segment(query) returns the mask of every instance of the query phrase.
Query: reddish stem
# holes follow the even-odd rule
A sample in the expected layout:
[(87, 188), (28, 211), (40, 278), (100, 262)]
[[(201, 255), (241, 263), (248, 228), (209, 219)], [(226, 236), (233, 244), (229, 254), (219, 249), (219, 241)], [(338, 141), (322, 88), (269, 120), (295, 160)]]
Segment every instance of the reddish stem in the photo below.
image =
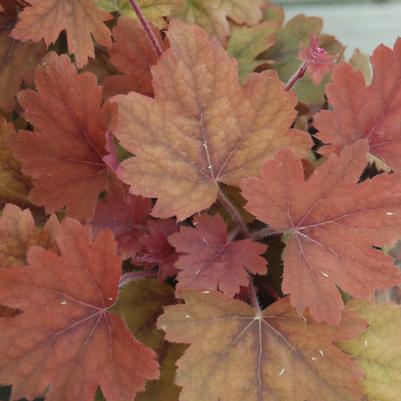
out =
[(289, 80), (286, 85), (285, 88), (286, 91), (290, 90), (295, 84), (295, 83), (305, 75), (308, 66), (307, 62), (304, 62)]
[(162, 47), (156, 36), (153, 31), (150, 25), (146, 19), (140, 8), (136, 2), (136, 0), (129, 0), (129, 2), (131, 6), (135, 12), (145, 31), (149, 40), (151, 43), (157, 56), (159, 57), (162, 55), (163, 51)]
[(283, 233), (279, 232), (278, 232), (270, 227), (266, 227), (258, 231), (255, 231), (250, 234), (250, 238), (255, 241), (258, 241), (264, 239), (264, 238), (279, 235)]
[(248, 228), (239, 211), (236, 207), (231, 201), (223, 192), (221, 189), (218, 192), (218, 199), (223, 207), (228, 211), (230, 215), (233, 220), (237, 225), (241, 233), (245, 235), (247, 237), (249, 236), (249, 232)]

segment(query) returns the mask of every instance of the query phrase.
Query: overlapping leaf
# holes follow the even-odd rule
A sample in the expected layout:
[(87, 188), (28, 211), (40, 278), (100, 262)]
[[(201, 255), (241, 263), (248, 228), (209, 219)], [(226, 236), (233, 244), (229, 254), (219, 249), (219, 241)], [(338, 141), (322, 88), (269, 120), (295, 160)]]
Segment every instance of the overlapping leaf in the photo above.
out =
[(177, 277), (179, 282), (178, 287), (202, 290), (203, 289), (220, 290), (228, 296), (233, 296), (240, 291), (240, 285), (246, 286), (250, 283), (247, 271), (256, 274), (266, 274), (266, 260), (261, 256), (268, 248), (263, 244), (254, 242), (248, 239), (235, 241), (228, 240), (227, 227), (223, 219), (218, 215), (213, 216), (203, 215), (195, 217), (193, 221), (195, 228), (182, 226), (180, 232), (169, 237), (169, 241), (181, 255), (175, 265), (180, 271)]
[[(157, 56), (140, 23), (127, 18), (121, 18), (113, 30), (114, 43), (109, 51), (111, 63), (123, 74), (107, 76), (103, 84), (105, 97), (107, 97), (119, 94), (126, 94), (132, 91), (139, 92), (146, 95), (153, 95), (153, 89), (150, 69), (157, 61)], [(163, 44), (158, 30), (154, 30), (155, 34)]]
[(367, 303), (357, 302), (353, 302), (350, 308), (355, 311), (363, 318), (367, 320), (369, 324), (368, 330), (356, 339), (349, 342), (341, 343), (341, 348), (355, 357), (364, 372), (363, 389), (368, 401), (399, 401), (401, 382), (401, 349), (400, 340), (401, 318), (401, 305), (372, 305)]
[(100, 192), (106, 189), (108, 178), (107, 168), (102, 159), (105, 154), (105, 135), (108, 129), (109, 107), (103, 106), (101, 88), (97, 85), (95, 76), (90, 73), (78, 74), (66, 55), (58, 56), (52, 52), (46, 64), (38, 69), (35, 80), (36, 90), (27, 90), (20, 93), (19, 100), (25, 111), (25, 117), (36, 127), (34, 132), (21, 131), (9, 140), (15, 157), (22, 163), (22, 171), (33, 179), (33, 188), (29, 195), (33, 203), (45, 206), (48, 212), (54, 212), (66, 206), (67, 214), (81, 220), (88, 219), (93, 216)]
[(0, 348), (2, 357), (0, 361), (0, 382), (13, 384), (12, 399), (33, 398), (46, 392), (46, 401), (92, 401), (98, 384), (108, 401), (131, 401), (137, 392), (144, 389), (144, 380), (158, 378), (158, 368), (152, 351), (134, 339), (122, 320), (108, 311), (116, 300), (121, 269), (121, 260), (116, 254), (116, 246), (111, 231), (102, 231), (93, 240), (89, 227), (80, 226), (75, 220), (67, 219), (61, 225), (57, 242), (62, 256), (35, 246), (28, 252), (28, 265), (24, 268), (13, 268), (0, 270), (0, 303), (23, 311), (13, 319), (0, 319)]
[(275, 160), (265, 162), (261, 171), (261, 178), (247, 178), (242, 183), (243, 196), (248, 200), (247, 210), (279, 232), (285, 233), (284, 238), (287, 244), (283, 255), (284, 267), (283, 292), (291, 294), (291, 302), (301, 314), (307, 307), (316, 320), (339, 324), (343, 304), (337, 285), (346, 292), (357, 298), (368, 298), (373, 296), (374, 289), (384, 289), (401, 282), (401, 273), (392, 263), (392, 259), (374, 247), (394, 242), (401, 234), (401, 177), (397, 175), (380, 175), (360, 184), (356, 184), (367, 161), (367, 142), (361, 141), (344, 149), (340, 156), (333, 155), (305, 181), (302, 162), (295, 159), (290, 151), (284, 150), (278, 154)]
[(158, 353), (161, 370), (159, 380), (147, 382), (145, 392), (138, 394), (135, 401), (177, 401), (180, 388), (174, 384), (175, 372), (176, 368), (175, 363), (182, 354), (185, 348), (182, 344), (171, 344), (164, 340), (164, 336), (162, 331), (156, 328), (156, 320), (162, 314), (163, 306), (175, 303), (174, 289), (170, 286), (155, 280), (142, 280), (131, 283), (121, 291), (118, 302), (112, 309), (122, 315), (129, 328), (142, 343), (151, 348)]
[(243, 87), (239, 87), (235, 60), (229, 57), (217, 41), (210, 41), (206, 33), (196, 26), (190, 26), (178, 21), (172, 21), (168, 34), (171, 46), (152, 70), (155, 99), (135, 93), (115, 97), (113, 101), (119, 104), (119, 116), (115, 134), (123, 146), (136, 156), (123, 162), (117, 172), (120, 178), (130, 185), (130, 191), (136, 195), (159, 198), (151, 214), (163, 218), (176, 215), (181, 220), (210, 206), (216, 199), (218, 191), (218, 182), (234, 185), (238, 184), (241, 178), (256, 174), (263, 160), (273, 156), (280, 148), (291, 147), (298, 156), (305, 156), (311, 143), (307, 133), (289, 129), (296, 115), (294, 108), (296, 101), (294, 95), (285, 91), (275, 72), (267, 72), (251, 75)]
[[(135, 0), (146, 18), (159, 28), (165, 27), (166, 23), (164, 17), (168, 17), (173, 10), (176, 10), (184, 4), (184, 0)], [(95, 4), (109, 12), (117, 12), (122, 15), (126, 15), (136, 19), (136, 15), (128, 0), (95, 0)]]
[(276, 23), (271, 21), (264, 21), (261, 23), (251, 27), (233, 27), (228, 43), (227, 48), (228, 53), (237, 59), (238, 63), (240, 81), (244, 81), (249, 74), (254, 71), (257, 66), (265, 62), (264, 60), (257, 60), (257, 56), (274, 45), (275, 41), (274, 34), (278, 27)]
[(343, 321), (339, 327), (333, 327), (298, 317), (287, 299), (283, 299), (262, 311), (256, 311), (249, 305), (216, 293), (205, 294), (183, 290), (182, 294), (186, 303), (165, 308), (165, 314), (158, 319), (158, 326), (165, 331), (167, 340), (192, 344), (177, 363), (176, 383), (183, 388), (180, 395), (180, 401), (306, 401), (360, 401), (361, 397), (359, 382), (362, 376), (360, 370), (350, 357), (340, 351), (335, 345), (337, 341), (354, 338), (365, 329), (365, 324), (353, 314), (346, 311), (343, 315)]
[(21, 82), (31, 83), (33, 79), (33, 74), (36, 67), (44, 55), (46, 49), (42, 41), (36, 44), (30, 43), (24, 43), (10, 37), (10, 33), (15, 24), (17, 18), (0, 12), (0, 58), (1, 62), (0, 75), (0, 109), (7, 112), (12, 110), (15, 105), (15, 97), (20, 88)]
[[(298, 57), (299, 49), (306, 46), (310, 39), (310, 35), (316, 35), (319, 39), (319, 46), (327, 50), (329, 54), (336, 56), (343, 50), (342, 46), (334, 37), (326, 35), (321, 35), (323, 23), (322, 18), (312, 17), (307, 17), (301, 14), (294, 17), (280, 30), (275, 35), (276, 42), (274, 46), (262, 54), (261, 58), (269, 62), (269, 68), (276, 69), (281, 79), (286, 82), (290, 79), (303, 62)], [(297, 95), (299, 100), (307, 104), (319, 104), (324, 103), (324, 81), (320, 86), (316, 86), (309, 77), (305, 77), (301, 80), (299, 80), (293, 88)]]
[(30, 188), (30, 180), (23, 176), (20, 170), (20, 164), (12, 155), (11, 149), (8, 147), (9, 137), (15, 133), (13, 126), (7, 122), (4, 118), (0, 117), (0, 202), (13, 202), (19, 204), (29, 204), (27, 199)]
[(94, 218), (91, 223), (95, 232), (105, 229), (110, 229), (114, 234), (118, 245), (119, 251), (123, 258), (134, 258), (143, 246), (141, 241), (144, 237), (146, 232), (145, 227), (145, 220), (150, 212), (152, 205), (150, 199), (130, 195), (125, 187), (117, 185), (113, 185), (107, 193), (105, 199), (99, 201)]
[(178, 228), (176, 221), (172, 218), (167, 220), (148, 220), (147, 225), (147, 234), (142, 241), (144, 248), (141, 256), (137, 258), (138, 261), (147, 263), (151, 265), (157, 264), (159, 268), (158, 275), (159, 279), (163, 281), (169, 277), (177, 275), (177, 270), (174, 266), (178, 258), (178, 255), (173, 246), (168, 241), (169, 236), (177, 232)]
[(75, 60), (77, 67), (81, 68), (88, 63), (88, 57), (94, 57), (94, 45), (92, 40), (92, 36), (98, 44), (109, 47), (111, 44), (111, 33), (103, 21), (111, 19), (110, 14), (106, 13), (95, 6), (92, 0), (29, 0), (31, 6), (27, 7), (20, 13), (18, 22), (12, 33), (13, 38), (26, 42), (39, 42), (43, 39), (47, 46), (56, 41), (62, 31), (66, 31), (69, 52), (75, 55)]
[(43, 248), (57, 251), (56, 237), (59, 230), (58, 219), (52, 215), (42, 229), (37, 229), (32, 215), (29, 209), (22, 210), (18, 207), (8, 203), (3, 210), (0, 219), (0, 268), (6, 268), (16, 266), (21, 266), (26, 264), (28, 251), (31, 246), (40, 246)]
[(200, 26), (212, 36), (216, 36), (224, 44), (229, 31), (228, 17), (238, 24), (256, 25), (261, 20), (262, 16), (261, 8), (263, 4), (263, 0), (222, 0), (218, 1), (212, 0), (186, 0), (184, 7), (177, 9), (173, 15), (191, 24), (196, 24)]
[(371, 84), (367, 87), (362, 72), (357, 72), (348, 64), (342, 63), (335, 67), (332, 76), (332, 82), (327, 88), (326, 92), (333, 111), (321, 111), (315, 118), (314, 125), (320, 131), (317, 137), (327, 145), (319, 151), (324, 154), (338, 152), (346, 146), (355, 142), (362, 138), (366, 138), (369, 143), (369, 152), (374, 156), (383, 161), (391, 168), (397, 171), (401, 170), (401, 69), (401, 39), (397, 39), (393, 50), (381, 44), (374, 52), (371, 58), (373, 76)]

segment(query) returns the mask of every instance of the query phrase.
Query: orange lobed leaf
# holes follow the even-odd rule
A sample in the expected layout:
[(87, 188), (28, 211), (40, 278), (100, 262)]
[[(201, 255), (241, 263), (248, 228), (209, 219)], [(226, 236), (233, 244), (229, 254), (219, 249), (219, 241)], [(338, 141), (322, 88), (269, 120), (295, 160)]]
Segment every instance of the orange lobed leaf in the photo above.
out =
[[(109, 49), (110, 61), (122, 74), (109, 76), (104, 80), (103, 87), (104, 96), (109, 97), (118, 94), (126, 94), (132, 91), (138, 92), (149, 96), (153, 95), (153, 88), (151, 80), (151, 66), (157, 63), (157, 56), (148, 38), (145, 34), (142, 26), (139, 22), (128, 17), (123, 17), (118, 20), (117, 24), (113, 30), (113, 35), (114, 41), (112, 47)], [(155, 27), (153, 30), (160, 43), (164, 43), (161, 38), (160, 33)]]
[(362, 138), (367, 138), (369, 145), (369, 152), (374, 156), (385, 162), (389, 167), (397, 171), (401, 170), (401, 160), (400, 156), (401, 150), (401, 39), (397, 39), (393, 50), (383, 45), (376, 48), (371, 58), (373, 70), (373, 78), (371, 84), (367, 87), (363, 74), (353, 69), (349, 64), (343, 63), (338, 64), (333, 70), (332, 81), (327, 87), (326, 92), (333, 111), (321, 111), (315, 118), (314, 125), (320, 131), (317, 137), (327, 145), (318, 151), (323, 154), (341, 151), (344, 147), (357, 141)]
[(111, 186), (104, 200), (99, 201), (94, 219), (90, 222), (95, 232), (105, 229), (109, 229), (114, 233), (118, 246), (119, 251), (124, 259), (130, 258), (134, 258), (138, 252), (142, 249), (142, 240), (146, 233), (145, 220), (152, 208), (152, 204), (150, 199), (129, 195), (126, 187), (115, 185)]
[(95, 57), (92, 35), (98, 44), (108, 47), (111, 46), (111, 34), (107, 26), (102, 22), (112, 18), (112, 16), (96, 7), (92, 0), (28, 0), (31, 6), (25, 8), (19, 15), (19, 20), (12, 32), (12, 37), (25, 42), (39, 42), (43, 39), (47, 46), (55, 42), (62, 31), (66, 31), (69, 52), (75, 55), (75, 62), (78, 68), (81, 68), (87, 64), (89, 57)]
[(295, 109), (296, 101), (295, 95), (284, 91), (284, 85), (272, 71), (251, 75), (243, 87), (239, 86), (235, 59), (228, 56), (217, 40), (210, 41), (206, 33), (196, 26), (190, 26), (175, 19), (170, 25), (168, 36), (171, 46), (164, 54), (152, 71), (155, 99), (136, 93), (114, 97), (113, 101), (119, 104), (119, 115), (115, 134), (125, 148), (136, 156), (121, 163), (117, 175), (130, 186), (130, 191), (136, 195), (159, 198), (151, 214), (156, 217), (167, 218), (175, 215), (181, 220), (208, 207), (216, 200), (219, 182), (237, 186), (241, 178), (256, 174), (263, 160), (273, 156), (280, 148), (291, 147), (298, 156), (305, 156), (311, 144), (310, 138), (306, 133), (289, 129), (296, 115)]
[(34, 132), (21, 131), (10, 139), (10, 144), (15, 157), (21, 162), (23, 173), (33, 178), (33, 188), (30, 194), (31, 201), (36, 204), (45, 206), (47, 212), (54, 212), (66, 206), (67, 214), (80, 220), (90, 219), (94, 214), (99, 194), (106, 189), (108, 180), (108, 171), (102, 157), (107, 154), (105, 147), (105, 135), (108, 128), (110, 109), (107, 104), (102, 106), (102, 97), (101, 88), (97, 85), (95, 76), (90, 73), (78, 74), (66, 55), (58, 56), (54, 53), (51, 53), (46, 64), (38, 69), (35, 82), (37, 90), (27, 90), (20, 93), (18, 98), (25, 111), (25, 117), (36, 127)]
[(341, 325), (336, 327), (314, 322), (310, 319), (298, 317), (286, 297), (261, 312), (240, 301), (226, 297), (218, 293), (205, 294), (191, 291), (181, 291), (186, 304), (165, 307), (165, 313), (158, 320), (158, 326), (166, 332), (166, 339), (173, 342), (180, 342), (192, 344), (177, 363), (176, 383), (183, 388), (180, 395), (180, 401), (317, 401), (359, 401), (362, 396), (359, 384), (363, 374), (351, 358), (334, 345), (339, 341), (356, 337), (366, 328), (366, 324), (350, 311), (344, 311)]
[(356, 184), (367, 161), (367, 141), (360, 141), (344, 149), (340, 156), (333, 154), (305, 181), (302, 163), (288, 150), (281, 151), (274, 160), (266, 161), (261, 170), (261, 178), (249, 178), (242, 181), (243, 196), (248, 200), (246, 209), (277, 231), (283, 233), (286, 246), (283, 256), (284, 265), (283, 292), (291, 294), (291, 302), (301, 314), (308, 307), (314, 319), (336, 324), (340, 321), (343, 302), (337, 286), (355, 298), (371, 298), (375, 289), (384, 289), (401, 282), (401, 273), (392, 263), (392, 259), (374, 247), (394, 242), (401, 234), (401, 180), (399, 175), (380, 175), (360, 184)]
[(7, 204), (3, 210), (0, 219), (0, 269), (16, 266), (21, 266), (25, 264), (29, 248), (33, 246), (40, 246), (46, 249), (50, 249), (57, 252), (58, 248), (55, 239), (59, 231), (59, 224), (57, 219), (54, 215), (50, 217), (42, 229), (37, 229), (30, 209), (23, 210), (12, 204)]
[(194, 218), (195, 228), (182, 226), (180, 232), (170, 236), (169, 241), (181, 255), (174, 266), (181, 270), (176, 278), (179, 282), (177, 288), (206, 289), (214, 290), (218, 289), (228, 296), (233, 296), (239, 292), (241, 285), (246, 287), (249, 283), (248, 271), (255, 274), (266, 274), (266, 260), (261, 256), (267, 249), (266, 245), (254, 242), (248, 239), (236, 241), (229, 241), (227, 231), (227, 226), (222, 217), (218, 215), (213, 216), (203, 215)]
[(36, 44), (30, 43), (24, 43), (14, 39), (9, 36), (11, 31), (14, 26), (16, 21), (16, 17), (0, 13), (0, 57), (1, 61), (0, 76), (0, 108), (7, 112), (12, 111), (16, 102), (15, 97), (20, 88), (22, 82), (30, 83), (33, 79), (33, 74), (36, 67), (45, 54), (45, 47), (42, 41)]
[(30, 248), (28, 255), (28, 265), (24, 268), (11, 268), (0, 271), (0, 303), (23, 311), (13, 319), (0, 319), (0, 351), (2, 355), (0, 363), (0, 382), (13, 384), (11, 399), (34, 398), (46, 390), (46, 401), (93, 401), (98, 384), (108, 401), (131, 401), (137, 392), (144, 390), (144, 380), (158, 378), (158, 368), (154, 352), (135, 340), (122, 320), (108, 311), (116, 300), (121, 270), (121, 260), (116, 254), (116, 245), (111, 231), (102, 231), (93, 240), (89, 227), (67, 218), (61, 225), (57, 242), (62, 256), (38, 247)]

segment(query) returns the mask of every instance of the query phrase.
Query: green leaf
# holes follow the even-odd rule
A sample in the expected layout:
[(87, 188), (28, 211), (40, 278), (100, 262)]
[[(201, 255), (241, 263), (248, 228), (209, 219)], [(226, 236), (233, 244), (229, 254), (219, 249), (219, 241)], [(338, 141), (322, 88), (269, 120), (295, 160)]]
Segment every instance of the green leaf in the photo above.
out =
[[(166, 24), (163, 17), (169, 16), (172, 10), (182, 5), (183, 0), (136, 0), (146, 18), (159, 28), (163, 28)], [(117, 12), (122, 15), (126, 15), (137, 18), (128, 0), (95, 0), (95, 4), (100, 7), (109, 12)]]
[(127, 324), (130, 330), (135, 333), (137, 339), (157, 352), (159, 356), (160, 372), (160, 379), (157, 381), (147, 381), (145, 392), (138, 394), (135, 401), (177, 401), (180, 390), (174, 383), (175, 374), (176, 368), (175, 363), (182, 355), (187, 347), (181, 344), (171, 344), (164, 340), (164, 335), (162, 331), (157, 329), (155, 324), (157, 319), (163, 312), (163, 306), (169, 305), (175, 303), (174, 289), (168, 285), (152, 279), (153, 280), (143, 280), (131, 282), (121, 292), (117, 303), (112, 309), (122, 316)]
[(392, 304), (373, 305), (366, 302), (352, 302), (349, 307), (369, 322), (369, 329), (355, 340), (344, 342), (340, 344), (342, 349), (356, 357), (364, 373), (363, 389), (367, 397), (368, 401), (400, 401), (401, 377), (401, 341), (400, 337), (401, 329), (401, 306)]

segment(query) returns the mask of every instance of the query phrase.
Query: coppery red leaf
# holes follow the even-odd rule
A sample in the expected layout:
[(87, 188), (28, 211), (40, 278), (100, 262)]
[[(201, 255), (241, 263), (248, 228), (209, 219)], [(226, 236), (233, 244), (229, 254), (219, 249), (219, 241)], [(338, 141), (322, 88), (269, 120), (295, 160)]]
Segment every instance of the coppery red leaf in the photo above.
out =
[(181, 227), (180, 232), (169, 237), (169, 241), (181, 255), (175, 265), (180, 271), (177, 277), (178, 287), (202, 290), (207, 289), (212, 290), (219, 289), (228, 296), (233, 296), (240, 291), (240, 285), (245, 286), (249, 284), (248, 272), (256, 274), (266, 274), (266, 260), (261, 256), (267, 249), (266, 245), (254, 242), (248, 239), (233, 241), (228, 239), (227, 226), (221, 216), (202, 215), (193, 219), (195, 227)]
[(27, 266), (0, 270), (0, 303), (22, 311), (17, 317), (0, 319), (0, 382), (13, 385), (11, 399), (28, 398), (32, 399), (46, 392), (46, 401), (93, 401), (98, 384), (108, 401), (132, 401), (136, 393), (143, 390), (145, 380), (158, 378), (158, 368), (154, 352), (135, 340), (121, 318), (109, 312), (117, 297), (121, 270), (121, 259), (116, 254), (116, 244), (110, 231), (102, 231), (93, 239), (89, 227), (67, 218), (61, 225), (57, 242), (62, 256), (39, 247), (29, 249)]
[(265, 162), (261, 170), (261, 178), (249, 178), (242, 181), (243, 196), (248, 200), (246, 209), (277, 231), (283, 233), (286, 246), (283, 255), (284, 265), (283, 292), (291, 294), (291, 302), (301, 314), (308, 307), (314, 319), (339, 324), (343, 302), (337, 286), (355, 298), (371, 298), (375, 289), (385, 289), (401, 282), (401, 273), (392, 263), (391, 259), (375, 247), (394, 242), (401, 234), (401, 175), (380, 175), (362, 183), (356, 184), (367, 162), (367, 141), (360, 141), (352, 146), (346, 147), (339, 156), (333, 154), (305, 181), (303, 165), (288, 149), (280, 152), (274, 160)]

